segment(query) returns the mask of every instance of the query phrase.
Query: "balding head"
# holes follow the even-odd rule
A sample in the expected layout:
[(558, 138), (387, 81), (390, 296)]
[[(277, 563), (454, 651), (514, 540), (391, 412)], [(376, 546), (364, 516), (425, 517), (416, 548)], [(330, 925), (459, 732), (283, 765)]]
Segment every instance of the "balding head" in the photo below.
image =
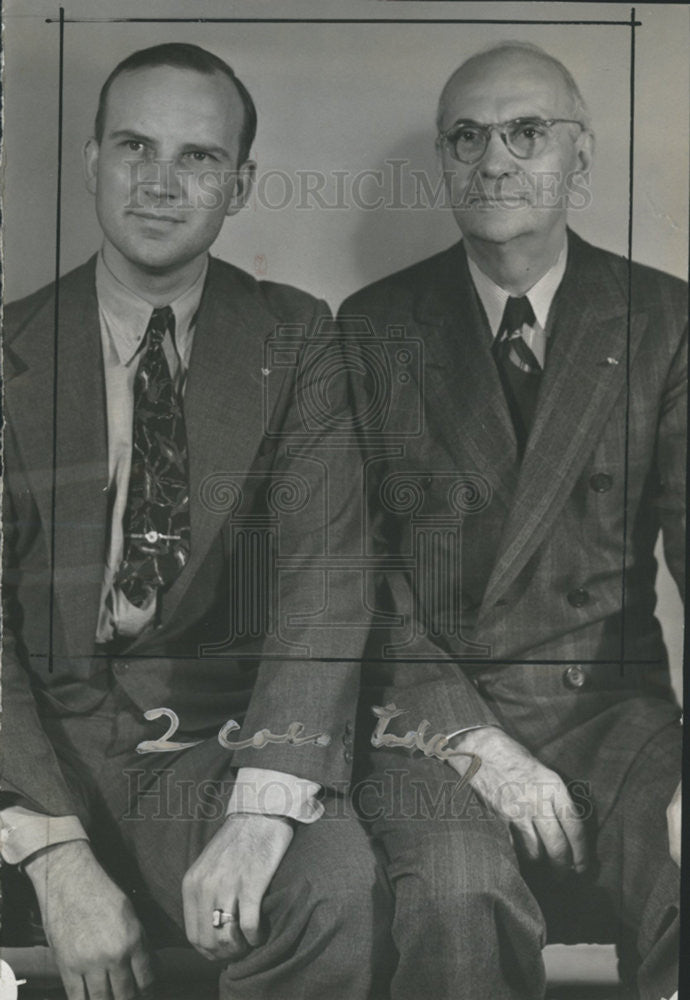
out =
[(581, 122), (586, 130), (590, 131), (590, 115), (581, 93), (572, 75), (560, 61), (537, 46), (526, 42), (506, 41), (473, 55), (459, 66), (447, 81), (440, 96), (437, 115), (437, 125), (440, 130), (452, 124), (451, 113), (458, 90), (471, 91), (485, 87), (493, 75), (512, 75), (516, 88), (522, 78), (524, 87), (528, 90), (530, 81), (548, 83), (553, 93), (553, 109), (549, 113), (571, 118)]

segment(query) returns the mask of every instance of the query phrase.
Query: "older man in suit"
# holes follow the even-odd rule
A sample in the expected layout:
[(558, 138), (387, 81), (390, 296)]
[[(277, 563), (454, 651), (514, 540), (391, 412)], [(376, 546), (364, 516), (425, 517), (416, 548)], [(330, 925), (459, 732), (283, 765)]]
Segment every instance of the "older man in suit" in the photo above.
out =
[[(6, 310), (5, 597), (2, 853), (7, 863), (22, 863), (33, 883), (69, 1000), (130, 1000), (152, 981), (146, 937), (190, 943), (220, 966), (222, 997), (365, 999), (372, 987), (372, 959), (387, 925), (375, 917), (385, 900), (368, 840), (354, 818), (314, 822), (334, 809), (350, 778), (352, 733), (366, 620), (353, 574), (328, 573), (328, 608), (323, 608), (324, 576), (331, 556), (360, 550), (357, 476), (344, 473), (353, 446), (331, 447), (327, 420), (305, 428), (295, 399), (311, 387), (295, 385), (296, 360), (269, 368), (264, 345), (278, 334), (283, 353), (294, 356), (328, 308), (297, 289), (256, 280), (207, 254), (225, 219), (243, 207), (251, 186), (255, 110), (247, 90), (221, 59), (193, 45), (168, 44), (137, 52), (116, 67), (103, 88), (94, 133), (84, 150), (85, 173), (105, 238), (101, 252), (86, 264)], [(311, 628), (318, 610), (360, 629)], [(332, 419), (346, 403), (331, 396)]]
[[(370, 321), (378, 337), (396, 329), (424, 350), (417, 377), (424, 418), (410, 405), (388, 421), (389, 446), (372, 451), (368, 472), (385, 548), (405, 569), (385, 573), (388, 612), (417, 626), (390, 642), (369, 672), (371, 700), (380, 719), (363, 806), (386, 849), (396, 896), (394, 935), (399, 954), (393, 997), (539, 998), (545, 989), (541, 949), (546, 939), (617, 941), (623, 974), (646, 1000), (672, 995), (677, 979), (681, 727), (655, 607), (655, 542), (661, 529), (670, 570), (681, 588), (684, 569), (687, 301), (682, 282), (589, 245), (567, 227), (568, 200), (585, 192), (594, 142), (586, 107), (574, 80), (562, 64), (532, 45), (507, 43), (470, 58), (452, 75), (440, 97), (437, 146), (462, 242), (365, 289), (345, 302), (340, 312), (344, 326)], [(430, 757), (405, 762), (406, 728), (431, 706), (447, 765)], [(465, 774), (468, 758), (448, 756), (452, 748), (481, 759), (458, 789), (447, 764)], [(414, 614), (406, 600), (406, 577), (414, 584)], [(419, 714), (409, 716), (418, 691)]]

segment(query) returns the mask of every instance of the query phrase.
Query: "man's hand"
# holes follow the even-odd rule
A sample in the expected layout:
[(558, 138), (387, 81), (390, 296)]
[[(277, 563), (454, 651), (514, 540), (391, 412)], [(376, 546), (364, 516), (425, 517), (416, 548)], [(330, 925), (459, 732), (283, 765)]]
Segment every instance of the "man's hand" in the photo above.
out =
[(676, 864), (680, 867), (681, 861), (681, 831), (682, 809), (682, 783), (679, 782), (666, 812), (669, 846), (669, 850), (671, 857)]
[(47, 939), (53, 950), (69, 1000), (132, 1000), (153, 983), (153, 975), (142, 929), (130, 901), (101, 868), (86, 841), (74, 841), (56, 845), (30, 859), (24, 866), (37, 894)]
[[(565, 785), (557, 774), (544, 766), (518, 743), (497, 727), (486, 727), (459, 735), (452, 742), (453, 748), (478, 755), (482, 764), (470, 781), (471, 786), (494, 811), (509, 822), (518, 844), (531, 860), (537, 860), (544, 855), (558, 868), (574, 867), (579, 873), (585, 869), (587, 861), (584, 827)], [(461, 774), (466, 767), (466, 757), (450, 757), (448, 762)]]
[[(260, 910), (263, 897), (292, 840), (293, 830), (290, 821), (280, 816), (248, 814), (234, 814), (229, 817), (185, 875), (182, 885), (186, 934), (191, 944), (206, 957), (212, 959), (238, 959), (260, 943)], [(212, 927), (213, 909), (221, 909), (237, 918), (219, 929)]]

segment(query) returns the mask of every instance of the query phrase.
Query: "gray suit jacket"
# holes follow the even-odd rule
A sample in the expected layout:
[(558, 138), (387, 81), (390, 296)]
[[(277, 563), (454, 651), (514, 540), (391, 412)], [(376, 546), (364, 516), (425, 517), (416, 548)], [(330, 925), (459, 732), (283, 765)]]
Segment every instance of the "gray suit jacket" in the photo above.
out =
[[(514, 431), (491, 351), (491, 334), (470, 277), (462, 243), (365, 288), (343, 303), (339, 317), (366, 316), (381, 339), (395, 329), (420, 346), (422, 361), (415, 376), (422, 401), (422, 422), (412, 404), (392, 409), (388, 422), (389, 445), (398, 439), (400, 447), (369, 461), (370, 493), (384, 553), (408, 560), (416, 603), (410, 607), (401, 573), (390, 567), (385, 575), (392, 611), (423, 626), (397, 645), (397, 666), (379, 667), (379, 681), (391, 685), (386, 695), (413, 712), (416, 703), (433, 712), (436, 729), (498, 721), (536, 752), (584, 723), (611, 720), (622, 700), (658, 695), (664, 706), (659, 719), (641, 710), (636, 732), (625, 738), (639, 745), (673, 711), (666, 653), (655, 611), (655, 541), (661, 527), (669, 567), (682, 590), (685, 562), (684, 509), (685, 499), (687, 363), (687, 296), (683, 282), (593, 247), (570, 232), (567, 270), (554, 302), (552, 338), (531, 435), (520, 464)], [(430, 657), (442, 652), (447, 663), (400, 663)]]
[[(3, 786), (47, 812), (63, 815), (76, 810), (40, 721), (43, 713), (93, 712), (111, 684), (119, 683), (142, 710), (166, 706), (180, 715), (180, 732), (211, 735), (230, 717), (244, 724), (232, 739), (245, 739), (264, 727), (279, 735), (298, 720), (307, 734), (328, 733), (329, 745), (277, 746), (231, 752), (218, 746), (229, 767), (249, 765), (287, 771), (329, 785), (347, 786), (351, 769), (350, 745), (365, 630), (324, 629), (322, 619), (362, 620), (361, 589), (345, 574), (331, 573), (327, 589), (323, 570), (308, 571), (314, 560), (327, 562), (330, 553), (359, 548), (361, 491), (342, 458), (328, 469), (329, 427), (315, 425), (305, 434), (295, 387), (298, 349), (328, 307), (294, 288), (256, 280), (228, 264), (212, 258), (199, 311), (185, 397), (191, 485), (191, 558), (164, 598), (158, 627), (109, 658), (93, 655), (109, 520), (106, 425), (103, 369), (93, 260), (62, 278), (57, 289), (51, 285), (6, 309), (5, 568)], [(263, 350), (285, 323), (297, 338), (273, 365)], [(162, 735), (163, 723), (152, 723), (151, 738)], [(347, 406), (346, 398), (329, 401), (334, 408)], [(284, 564), (269, 563), (273, 552)]]

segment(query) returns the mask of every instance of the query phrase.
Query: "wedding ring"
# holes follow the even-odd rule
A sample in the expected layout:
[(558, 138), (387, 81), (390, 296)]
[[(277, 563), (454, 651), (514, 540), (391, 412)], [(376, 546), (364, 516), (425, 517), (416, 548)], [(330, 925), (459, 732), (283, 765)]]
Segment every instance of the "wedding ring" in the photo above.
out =
[(235, 923), (237, 919), (234, 914), (226, 912), (223, 909), (217, 908), (213, 910), (212, 921), (212, 926), (218, 930), (228, 923)]

